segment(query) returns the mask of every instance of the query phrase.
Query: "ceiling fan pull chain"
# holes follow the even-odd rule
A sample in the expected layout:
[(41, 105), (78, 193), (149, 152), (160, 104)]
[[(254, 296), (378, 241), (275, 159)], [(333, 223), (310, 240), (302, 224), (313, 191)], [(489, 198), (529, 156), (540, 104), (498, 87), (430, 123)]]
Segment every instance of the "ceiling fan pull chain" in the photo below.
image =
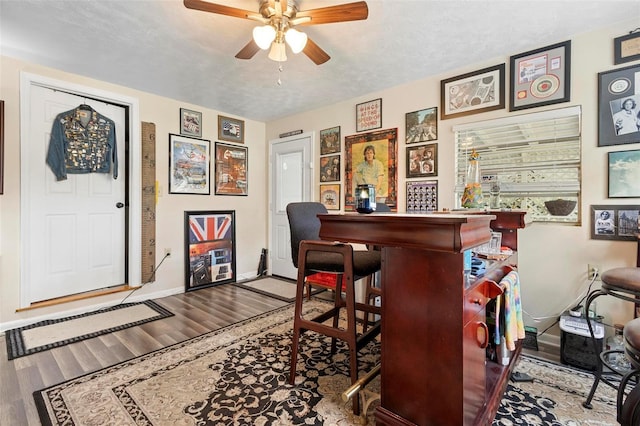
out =
[(278, 66), (278, 74), (277, 85), (280, 86), (282, 85), (282, 82), (280, 77), (282, 72), (283, 72), (283, 68), (282, 63), (279, 63)]

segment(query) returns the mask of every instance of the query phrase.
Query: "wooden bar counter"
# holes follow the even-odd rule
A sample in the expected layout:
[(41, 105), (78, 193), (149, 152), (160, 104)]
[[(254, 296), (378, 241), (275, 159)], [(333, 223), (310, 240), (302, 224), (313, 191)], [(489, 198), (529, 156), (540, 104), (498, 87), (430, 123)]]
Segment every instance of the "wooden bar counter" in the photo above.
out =
[[(523, 212), (490, 212), (486, 214), (364, 214), (352, 213), (319, 215), (321, 223), (320, 238), (327, 240), (378, 245), (382, 247), (382, 330), (381, 353), (381, 403), (375, 413), (377, 425), (489, 425), (499, 405), (509, 373), (519, 352), (515, 353), (510, 366), (504, 367), (486, 360), (485, 347), (489, 339), (485, 311), (486, 304), (493, 296), (486, 279), (499, 281), (505, 273), (499, 263), (482, 278), (470, 283), (463, 274), (463, 251), (489, 241), (491, 228), (504, 233), (524, 226)], [(517, 237), (510, 236), (510, 245), (517, 245)]]

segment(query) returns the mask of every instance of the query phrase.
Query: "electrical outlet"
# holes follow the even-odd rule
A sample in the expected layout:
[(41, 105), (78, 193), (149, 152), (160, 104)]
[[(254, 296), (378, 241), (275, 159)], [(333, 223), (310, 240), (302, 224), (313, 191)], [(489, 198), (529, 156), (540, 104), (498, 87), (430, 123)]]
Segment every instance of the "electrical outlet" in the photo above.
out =
[(591, 280), (595, 279), (598, 280), (600, 279), (601, 269), (600, 265), (594, 264), (588, 264), (588, 279)]
[(171, 256), (171, 248), (165, 248), (164, 251), (165, 256)]

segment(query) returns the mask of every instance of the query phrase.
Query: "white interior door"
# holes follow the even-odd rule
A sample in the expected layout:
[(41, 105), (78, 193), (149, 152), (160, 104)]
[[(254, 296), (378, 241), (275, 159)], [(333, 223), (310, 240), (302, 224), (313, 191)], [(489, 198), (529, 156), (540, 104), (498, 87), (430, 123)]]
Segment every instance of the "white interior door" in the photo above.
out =
[[(30, 96), (29, 116), (22, 119), (29, 122), (29, 135), (22, 159), (23, 176), (29, 176), (24, 182), (23, 195), (28, 198), (27, 211), (22, 211), (22, 218), (29, 223), (27, 235), (23, 235), (26, 259), (22, 261), (23, 273), (29, 293), (29, 302), (35, 302), (112, 286), (125, 283), (126, 184), (125, 173), (125, 109), (115, 105), (99, 102), (38, 86), (32, 86)], [(57, 114), (75, 108), (82, 103), (88, 104), (99, 113), (113, 120), (116, 124), (116, 136), (119, 172), (116, 180), (111, 173), (68, 174), (67, 180), (57, 181), (46, 160), (52, 124)]]
[(313, 201), (313, 171), (312, 167), (313, 151), (313, 133), (308, 133), (286, 138), (270, 141), (270, 163), (271, 195), (270, 212), (271, 220), (269, 257), (271, 274), (293, 279), (297, 278), (297, 270), (293, 265), (291, 254), (290, 232), (286, 211), (286, 207), (290, 202)]

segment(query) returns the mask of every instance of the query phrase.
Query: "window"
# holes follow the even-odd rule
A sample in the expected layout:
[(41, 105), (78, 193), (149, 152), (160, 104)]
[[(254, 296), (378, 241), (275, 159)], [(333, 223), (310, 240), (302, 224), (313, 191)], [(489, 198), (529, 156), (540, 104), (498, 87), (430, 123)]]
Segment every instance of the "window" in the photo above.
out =
[[(581, 164), (581, 107), (572, 107), (504, 118), (500, 119), (454, 126), (456, 149), (456, 180), (455, 191), (458, 207), (464, 189), (469, 156), (474, 148), (480, 157), (479, 162), (482, 177), (482, 189), (484, 202), (489, 206), (491, 190), (499, 188), (499, 207), (526, 210), (530, 221), (580, 224)], [(557, 203), (565, 207), (565, 211), (550, 211), (544, 203), (556, 200), (564, 200)], [(576, 206), (568, 212), (572, 205)]]

